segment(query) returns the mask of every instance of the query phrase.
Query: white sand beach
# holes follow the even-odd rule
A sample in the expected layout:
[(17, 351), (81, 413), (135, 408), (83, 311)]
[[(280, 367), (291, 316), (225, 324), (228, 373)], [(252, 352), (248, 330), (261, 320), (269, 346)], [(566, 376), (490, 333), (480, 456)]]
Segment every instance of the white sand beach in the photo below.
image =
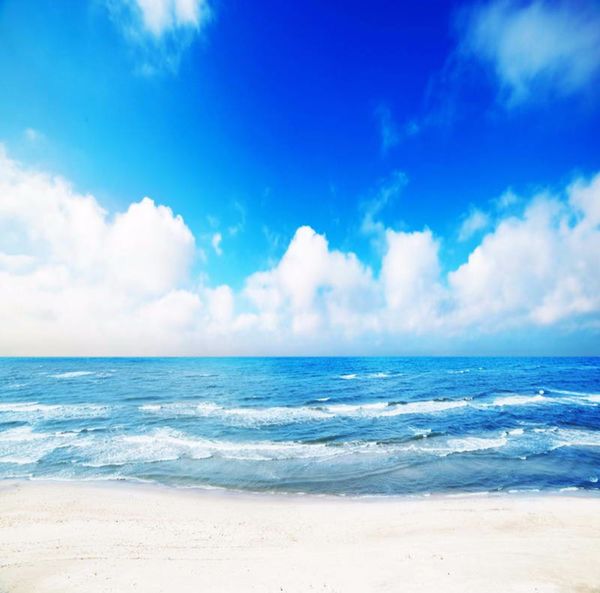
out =
[(355, 499), (270, 495), (249, 495), (118, 484), (21, 482), (5, 482), (0, 485), (0, 589), (1, 593), (192, 592), (388, 592), (451, 592), (504, 593), (563, 592), (592, 593), (600, 591), (600, 497), (560, 495), (525, 495), (371, 499)]

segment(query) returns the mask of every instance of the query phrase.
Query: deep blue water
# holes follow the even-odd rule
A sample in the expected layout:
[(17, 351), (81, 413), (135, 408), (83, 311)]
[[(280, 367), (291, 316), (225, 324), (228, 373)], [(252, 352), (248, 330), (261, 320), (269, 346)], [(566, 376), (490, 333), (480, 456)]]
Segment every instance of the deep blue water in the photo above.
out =
[(422, 494), (427, 492), (600, 489), (600, 358), (297, 358), (199, 359), (0, 359), (0, 478), (131, 479), (178, 485), (278, 491), (359, 494)]

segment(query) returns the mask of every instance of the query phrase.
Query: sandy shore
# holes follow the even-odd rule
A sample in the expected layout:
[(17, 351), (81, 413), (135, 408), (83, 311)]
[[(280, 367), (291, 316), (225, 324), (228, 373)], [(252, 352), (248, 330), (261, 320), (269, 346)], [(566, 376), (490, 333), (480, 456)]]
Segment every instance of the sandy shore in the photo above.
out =
[(0, 482), (0, 592), (5, 593), (186, 592), (370, 592), (375, 591), (489, 593), (561, 592), (600, 593), (600, 497), (524, 496), (369, 500), (208, 493), (126, 485), (112, 485)]

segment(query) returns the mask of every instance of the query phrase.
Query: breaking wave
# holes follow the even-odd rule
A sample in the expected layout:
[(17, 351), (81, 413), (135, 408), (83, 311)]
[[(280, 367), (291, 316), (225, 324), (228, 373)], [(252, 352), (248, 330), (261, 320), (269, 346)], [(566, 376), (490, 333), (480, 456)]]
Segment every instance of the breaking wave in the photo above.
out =
[[(530, 405), (579, 403), (584, 406), (590, 403), (589, 398), (582, 398), (578, 402), (539, 394), (535, 395), (525, 395), (514, 394), (498, 397), (489, 402), (474, 401), (470, 398), (457, 399), (439, 398), (430, 400), (407, 402), (397, 401), (351, 404), (331, 404), (327, 405), (256, 407), (225, 407), (213, 402), (176, 402), (161, 404), (146, 404), (139, 407), (142, 412), (168, 417), (186, 416), (217, 417), (239, 422), (262, 424), (274, 424), (330, 420), (337, 417), (370, 418), (381, 418), (405, 415), (429, 415), (469, 407), (480, 408), (501, 407), (499, 408)], [(325, 403), (329, 398), (319, 398)]]

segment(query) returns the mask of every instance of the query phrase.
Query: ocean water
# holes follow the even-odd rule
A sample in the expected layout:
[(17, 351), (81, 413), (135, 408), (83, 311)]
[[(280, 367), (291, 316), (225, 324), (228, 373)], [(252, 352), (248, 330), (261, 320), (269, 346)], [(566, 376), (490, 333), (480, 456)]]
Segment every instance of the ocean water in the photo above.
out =
[(0, 359), (0, 478), (103, 480), (117, 479), (149, 481), (172, 485), (272, 491), (367, 495), (515, 491), (600, 490), (600, 358), (167, 358), (163, 359)]

